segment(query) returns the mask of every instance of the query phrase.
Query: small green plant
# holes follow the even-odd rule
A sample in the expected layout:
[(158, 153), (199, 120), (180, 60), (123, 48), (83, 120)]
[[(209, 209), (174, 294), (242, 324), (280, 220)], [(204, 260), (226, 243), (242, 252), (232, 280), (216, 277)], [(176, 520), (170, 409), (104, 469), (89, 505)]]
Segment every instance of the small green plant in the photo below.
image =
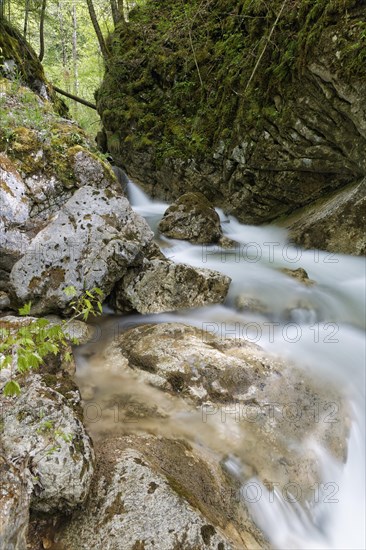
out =
[[(10, 368), (10, 379), (6, 383), (3, 389), (3, 393), (6, 397), (17, 395), (21, 392), (19, 383), (14, 378), (16, 374), (24, 374), (33, 369), (37, 369), (44, 363), (47, 356), (51, 354), (56, 355), (64, 350), (63, 359), (71, 362), (72, 356), (67, 350), (68, 343), (78, 344), (78, 339), (67, 335), (72, 321), (81, 318), (86, 321), (90, 315), (98, 316), (102, 313), (103, 292), (98, 288), (94, 288), (90, 291), (87, 291), (80, 297), (71, 301), (69, 305), (74, 315), (60, 324), (53, 324), (48, 320), (43, 318), (33, 319), (17, 328), (4, 326), (0, 327), (0, 370)], [(31, 312), (31, 301), (19, 309), (19, 315), (28, 316)], [(64, 291), (67, 296), (71, 298), (77, 296), (77, 290), (70, 285)]]

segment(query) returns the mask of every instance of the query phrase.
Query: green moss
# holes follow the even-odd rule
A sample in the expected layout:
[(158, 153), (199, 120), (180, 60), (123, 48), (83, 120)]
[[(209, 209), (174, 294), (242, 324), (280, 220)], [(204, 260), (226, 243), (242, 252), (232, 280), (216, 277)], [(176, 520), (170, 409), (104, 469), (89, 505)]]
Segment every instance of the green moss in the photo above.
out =
[[(57, 113), (64, 117), (68, 116), (68, 109), (66, 105), (55, 93), (46, 80), (43, 68), (35, 52), (18, 31), (4, 18), (0, 18), (0, 76), (6, 76), (12, 79), (16, 85), (25, 84), (39, 94), (43, 85), (53, 104), (54, 108)], [(15, 64), (14, 70), (9, 71), (4, 68), (4, 61), (12, 60)]]
[(101, 153), (92, 151), (85, 132), (76, 125), (57, 116), (51, 102), (42, 100), (28, 88), (0, 77), (0, 117), (1, 121), (0, 132), (0, 151), (5, 151), (14, 164), (15, 168), (22, 174), (26, 176), (37, 174), (42, 174), (47, 177), (53, 176), (67, 188), (71, 188), (77, 185), (74, 169), (74, 157), (77, 152), (84, 151), (102, 166), (107, 179), (114, 180), (114, 174)]
[[(364, 69), (366, 57), (366, 35), (364, 10), (356, 0), (302, 0), (288, 5), (274, 27), (283, 0), (275, 0), (270, 3), (264, 0), (214, 0), (205, 7), (199, 0), (193, 0), (189, 3), (170, 0), (159, 3), (149, 0), (132, 11), (128, 28), (121, 24), (109, 40), (112, 53), (103, 83), (96, 96), (99, 111), (108, 136), (108, 146), (111, 153), (123, 161), (136, 149), (152, 149), (158, 166), (170, 157), (204, 159), (222, 139), (228, 145), (235, 145), (245, 126), (248, 133), (261, 127), (264, 119), (276, 119), (279, 114), (273, 98), (277, 95), (285, 97), (291, 94), (309, 60), (317, 58), (332, 39), (332, 34), (337, 34), (339, 53), (332, 68), (346, 79), (351, 74), (364, 78)], [(253, 73), (257, 60), (264, 51), (257, 70)], [(269, 42), (268, 37), (273, 26), (274, 31)]]

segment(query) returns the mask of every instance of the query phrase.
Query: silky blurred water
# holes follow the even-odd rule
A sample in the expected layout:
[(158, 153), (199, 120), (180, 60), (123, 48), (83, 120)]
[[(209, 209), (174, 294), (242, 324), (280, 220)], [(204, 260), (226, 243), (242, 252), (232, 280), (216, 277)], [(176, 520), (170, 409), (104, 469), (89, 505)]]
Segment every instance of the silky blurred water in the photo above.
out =
[[(312, 506), (305, 508), (278, 488), (270, 491), (256, 478), (242, 480), (246, 503), (255, 521), (276, 549), (365, 549), (365, 541), (365, 259), (315, 250), (304, 250), (289, 243), (285, 231), (274, 226), (258, 227), (244, 225), (219, 211), (225, 236), (235, 241), (231, 249), (222, 249), (218, 245), (200, 246), (159, 236), (157, 230), (158, 223), (168, 204), (152, 201), (137, 186), (129, 181), (128, 194), (133, 208), (147, 219), (165, 255), (176, 262), (217, 270), (230, 276), (232, 280), (226, 304), (165, 314), (145, 316), (133, 315), (118, 317), (112, 315), (105, 320), (103, 329), (105, 338), (136, 324), (150, 322), (182, 322), (206, 329), (221, 338), (245, 338), (276, 354), (293, 361), (323, 385), (335, 384), (347, 400), (352, 416), (346, 464), (340, 464), (309, 438), (307, 444), (316, 455), (325, 485), (319, 484)], [(159, 423), (159, 430), (153, 420), (139, 423), (139, 428), (171, 435), (179, 434), (191, 439), (198, 436), (199, 443), (226, 460), (227, 471), (241, 479), (240, 446), (241, 433), (234, 424), (203, 424), (199, 414), (188, 410), (182, 400), (164, 395), (150, 387), (137, 389), (147, 403), (160, 402), (170, 411), (170, 419)], [(94, 380), (107, 402), (121, 381), (116, 372), (106, 377), (97, 355), (88, 359), (88, 347), (78, 353), (78, 374), (82, 387), (86, 380)], [(279, 268), (296, 269), (302, 267), (317, 284), (306, 286), (282, 273)], [(245, 294), (260, 301), (265, 307), (259, 310), (240, 312), (236, 306), (239, 294)], [(132, 380), (122, 380), (125, 391), (137, 392)], [(115, 429), (113, 411), (106, 420), (111, 430)]]

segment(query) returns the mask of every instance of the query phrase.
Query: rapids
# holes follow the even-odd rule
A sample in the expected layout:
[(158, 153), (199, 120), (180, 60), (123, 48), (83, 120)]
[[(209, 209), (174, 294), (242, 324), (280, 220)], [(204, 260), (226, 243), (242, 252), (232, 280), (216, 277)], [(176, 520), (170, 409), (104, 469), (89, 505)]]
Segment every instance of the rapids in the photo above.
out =
[[(198, 246), (157, 235), (157, 225), (168, 204), (153, 201), (130, 181), (127, 190), (133, 209), (147, 219), (164, 254), (176, 262), (215, 269), (233, 278), (226, 304), (165, 314), (145, 316), (140, 315), (116, 316), (106, 308), (102, 323), (98, 325), (95, 341), (77, 350), (77, 378), (84, 398), (88, 403), (88, 387), (95, 385), (98, 389), (98, 410), (89, 409), (87, 423), (91, 435), (97, 439), (107, 433), (144, 430), (161, 435), (185, 437), (203, 447), (224, 464), (230, 474), (243, 480), (242, 495), (255, 521), (268, 538), (273, 547), (279, 549), (361, 549), (365, 548), (365, 343), (365, 264), (364, 259), (314, 250), (304, 250), (289, 243), (285, 231), (274, 226), (257, 227), (244, 225), (218, 210), (225, 236), (236, 242), (233, 249), (223, 249), (218, 246)], [(316, 453), (324, 481), (314, 488), (314, 498), (303, 507), (294, 494), (277, 487), (270, 490), (258, 479), (244, 474), (240, 458), (241, 434), (234, 422), (221, 423), (203, 422), (200, 412), (190, 410), (181, 400), (166, 395), (151, 387), (135, 388), (132, 381), (114, 371), (106, 374), (101, 356), (102, 348), (119, 332), (137, 324), (151, 322), (182, 322), (202, 328), (222, 338), (245, 338), (280, 356), (291, 359), (322, 384), (335, 383), (347, 401), (352, 412), (352, 423), (349, 435), (346, 464), (339, 464), (312, 440), (306, 442)], [(149, 403), (161, 403), (170, 414), (167, 420), (146, 419), (135, 426), (131, 424), (124, 425), (116, 419), (115, 398), (128, 394), (137, 395)], [(236, 298), (243, 293), (259, 299), (266, 305), (269, 312), (240, 313), (235, 307)], [(278, 270), (285, 267), (292, 269), (302, 267), (317, 284), (306, 287)], [(329, 415), (334, 413), (331, 409), (321, 413)]]

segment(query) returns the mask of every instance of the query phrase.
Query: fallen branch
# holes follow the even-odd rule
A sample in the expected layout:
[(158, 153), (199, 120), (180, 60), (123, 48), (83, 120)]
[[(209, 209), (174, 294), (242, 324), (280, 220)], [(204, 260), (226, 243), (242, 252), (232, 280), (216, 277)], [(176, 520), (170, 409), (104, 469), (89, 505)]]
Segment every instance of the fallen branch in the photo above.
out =
[(86, 100), (72, 94), (61, 89), (54, 85), (52, 85), (53, 89), (58, 93), (67, 97), (77, 102), (95, 110), (97, 110), (97, 109), (96, 105)]
[(258, 58), (251, 75), (249, 79), (245, 88), (244, 93), (248, 89), (253, 78), (256, 72), (260, 62), (262, 58), (271, 39), (273, 33), (281, 16), (285, 6), (288, 0), (284, 0), (281, 7), (276, 19), (267, 38), (266, 42), (261, 53)]

